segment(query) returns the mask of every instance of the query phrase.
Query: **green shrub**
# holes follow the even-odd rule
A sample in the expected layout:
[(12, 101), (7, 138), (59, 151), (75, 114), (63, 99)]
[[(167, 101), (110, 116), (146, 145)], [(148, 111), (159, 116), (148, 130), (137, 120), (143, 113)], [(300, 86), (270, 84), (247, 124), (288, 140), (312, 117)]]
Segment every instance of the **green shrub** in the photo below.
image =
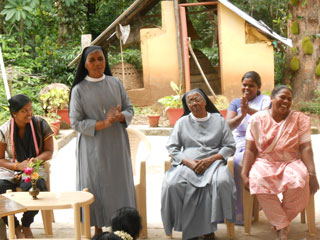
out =
[(320, 103), (318, 102), (303, 102), (305, 103), (301, 104), (299, 110), (303, 112), (313, 113), (318, 114), (320, 114)]
[(290, 69), (294, 72), (298, 71), (300, 67), (300, 63), (298, 58), (296, 57), (298, 56), (294, 56), (291, 61), (290, 64)]
[(299, 25), (297, 21), (295, 20), (292, 24), (291, 29), (291, 33), (296, 35), (299, 34)]
[(309, 37), (308, 36), (304, 38), (303, 37), (302, 44), (303, 50), (305, 54), (312, 55), (313, 53), (313, 45)]

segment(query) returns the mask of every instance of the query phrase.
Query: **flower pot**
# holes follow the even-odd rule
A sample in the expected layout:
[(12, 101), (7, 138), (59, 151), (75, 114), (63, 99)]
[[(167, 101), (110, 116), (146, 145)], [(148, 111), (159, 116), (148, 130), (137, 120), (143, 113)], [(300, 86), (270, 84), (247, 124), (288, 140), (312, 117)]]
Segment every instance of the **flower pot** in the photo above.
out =
[(60, 120), (66, 123), (70, 126), (70, 121), (68, 109), (61, 109), (57, 111), (57, 113), (61, 118)]
[(33, 200), (39, 199), (37, 197), (37, 196), (40, 192), (39, 188), (36, 186), (36, 182), (32, 182), (32, 186), (29, 191), (29, 194), (32, 196)]
[(158, 127), (160, 116), (161, 115), (149, 115), (147, 116), (149, 121), (149, 126), (152, 127)]
[(176, 122), (183, 114), (183, 108), (170, 108), (166, 110), (169, 121), (170, 125), (171, 126), (173, 127)]
[(219, 110), (219, 111), (224, 118), (226, 119), (227, 113), (228, 110), (226, 109), (222, 109), (224, 110)]
[(56, 120), (55, 122), (51, 122), (50, 124), (52, 129), (54, 133), (54, 135), (58, 135), (59, 134), (60, 126), (60, 122), (61, 124), (60, 120)]

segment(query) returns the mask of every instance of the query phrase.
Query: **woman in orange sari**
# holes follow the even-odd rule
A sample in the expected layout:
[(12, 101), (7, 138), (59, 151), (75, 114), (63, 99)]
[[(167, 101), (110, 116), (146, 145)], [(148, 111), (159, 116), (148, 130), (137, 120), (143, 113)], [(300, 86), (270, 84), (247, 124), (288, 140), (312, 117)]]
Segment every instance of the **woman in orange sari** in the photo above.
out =
[[(272, 91), (271, 98), (271, 109), (261, 111), (253, 115), (249, 124), (246, 136), (246, 148), (243, 161), (242, 178), (245, 185), (249, 189), (251, 194), (256, 194), (259, 203), (277, 235), (277, 239), (286, 240), (288, 233), (288, 227), (291, 221), (306, 207), (310, 194), (314, 194), (319, 188), (319, 184), (317, 180), (312, 150), (310, 130), (310, 118), (300, 112), (290, 110), (292, 99), (292, 90), (286, 86), (278, 86)], [(282, 193), (283, 197), (281, 202), (277, 195)]]

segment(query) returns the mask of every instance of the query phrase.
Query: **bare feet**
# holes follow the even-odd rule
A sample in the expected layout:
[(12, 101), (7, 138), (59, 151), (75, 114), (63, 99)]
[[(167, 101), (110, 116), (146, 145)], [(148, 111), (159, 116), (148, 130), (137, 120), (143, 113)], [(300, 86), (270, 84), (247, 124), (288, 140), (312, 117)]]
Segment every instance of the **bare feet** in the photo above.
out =
[(20, 230), (22, 230), (22, 226), (19, 225), (19, 226), (15, 228), (15, 234), (18, 239), (23, 238), (25, 238), (25, 236), (23, 232)]
[(101, 230), (103, 229), (97, 226), (95, 226), (95, 229), (94, 236), (96, 236), (102, 233), (103, 231)]
[(33, 235), (30, 227), (22, 227), (25, 238), (34, 238), (34, 236)]

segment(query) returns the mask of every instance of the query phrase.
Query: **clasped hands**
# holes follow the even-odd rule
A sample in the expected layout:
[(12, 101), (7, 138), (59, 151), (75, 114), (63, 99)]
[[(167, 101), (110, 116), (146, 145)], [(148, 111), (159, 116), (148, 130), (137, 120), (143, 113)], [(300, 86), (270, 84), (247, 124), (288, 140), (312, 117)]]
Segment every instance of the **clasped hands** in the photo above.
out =
[(196, 174), (203, 174), (206, 170), (212, 163), (213, 162), (209, 159), (211, 158), (203, 158), (205, 159), (197, 160), (185, 159), (183, 160), (183, 164), (187, 166), (193, 170)]
[(122, 117), (121, 108), (119, 104), (117, 107), (111, 107), (107, 114), (106, 115), (106, 119), (105, 117), (104, 123), (105, 127), (108, 127), (113, 123), (122, 121)]
[(246, 97), (242, 96), (244, 97), (241, 97), (240, 102), (241, 100), (241, 114), (244, 118), (246, 116), (249, 111), (250, 108), (249, 107), (248, 101)]

